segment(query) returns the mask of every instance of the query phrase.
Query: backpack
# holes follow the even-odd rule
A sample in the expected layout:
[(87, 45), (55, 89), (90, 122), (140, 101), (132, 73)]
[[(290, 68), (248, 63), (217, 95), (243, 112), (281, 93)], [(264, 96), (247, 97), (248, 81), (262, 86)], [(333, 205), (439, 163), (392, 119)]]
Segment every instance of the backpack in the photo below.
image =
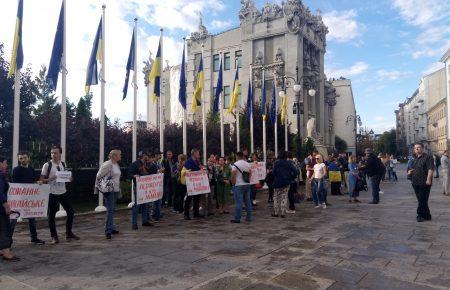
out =
[[(48, 179), (52, 168), (52, 161), (50, 161), (46, 164), (48, 164), (47, 173), (46, 171), (45, 179)], [(63, 169), (67, 168), (66, 167), (65, 162), (61, 161), (62, 165), (63, 165)]]

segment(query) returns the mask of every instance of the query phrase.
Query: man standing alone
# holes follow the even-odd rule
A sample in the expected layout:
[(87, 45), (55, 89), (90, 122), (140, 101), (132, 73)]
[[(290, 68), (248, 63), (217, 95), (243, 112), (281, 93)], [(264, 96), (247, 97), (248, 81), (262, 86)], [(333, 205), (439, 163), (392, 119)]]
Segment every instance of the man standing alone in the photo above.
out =
[(371, 148), (366, 148), (365, 151), (366, 159), (366, 163), (365, 167), (367, 170), (367, 175), (369, 176), (372, 190), (372, 201), (368, 204), (378, 204), (380, 200), (379, 193), (380, 195), (380, 184), (382, 176), (384, 172), (384, 166), (380, 160), (380, 159), (375, 156)]
[(410, 169), (408, 170), (408, 174), (411, 178), (412, 184), (414, 190), (418, 201), (417, 216), (417, 221), (420, 222), (431, 220), (432, 217), (428, 205), (428, 201), (432, 184), (433, 173), (434, 169), (434, 164), (433, 157), (423, 152), (423, 145), (420, 143), (415, 143), (414, 148), (414, 158), (411, 165)]

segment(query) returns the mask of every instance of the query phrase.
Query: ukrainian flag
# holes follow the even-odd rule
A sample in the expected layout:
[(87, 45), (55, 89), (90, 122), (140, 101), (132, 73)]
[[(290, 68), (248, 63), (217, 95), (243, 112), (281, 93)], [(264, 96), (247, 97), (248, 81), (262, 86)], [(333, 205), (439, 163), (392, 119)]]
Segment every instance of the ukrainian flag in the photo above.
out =
[(153, 84), (153, 88), (152, 97), (153, 103), (156, 103), (157, 98), (160, 97), (160, 88), (161, 68), (161, 39), (160, 39), (156, 56), (152, 69), (150, 73), (149, 78), (150, 82)]
[(287, 96), (286, 93), (283, 97), (282, 101), (281, 114), (281, 121), (284, 126), (286, 123), (287, 106), (286, 101)]
[(94, 41), (93, 46), (89, 60), (86, 77), (86, 81), (85, 88), (86, 94), (89, 94), (91, 85), (98, 85), (98, 66), (97, 61), (102, 62), (102, 48), (104, 44), (103, 42), (102, 29), (102, 19), (101, 19), (98, 27), (96, 35)]
[(10, 68), (8, 74), (8, 78), (9, 78), (22, 68), (24, 56), (23, 57), (22, 36), (23, 11), (23, 0), (19, 0), (18, 7), (16, 23), (14, 38), (12, 53), (10, 64)]
[(231, 113), (235, 107), (236, 106), (236, 102), (238, 98), (239, 92), (239, 71), (238, 66), (236, 69), (234, 81), (234, 85), (233, 90), (232, 97), (229, 108), (228, 107), (227, 113)]
[(197, 75), (197, 81), (196, 86), (194, 92), (194, 97), (192, 103), (192, 111), (195, 112), (197, 108), (197, 107), (201, 105), (202, 93), (204, 79), (203, 66), (203, 56), (201, 57), (199, 65)]

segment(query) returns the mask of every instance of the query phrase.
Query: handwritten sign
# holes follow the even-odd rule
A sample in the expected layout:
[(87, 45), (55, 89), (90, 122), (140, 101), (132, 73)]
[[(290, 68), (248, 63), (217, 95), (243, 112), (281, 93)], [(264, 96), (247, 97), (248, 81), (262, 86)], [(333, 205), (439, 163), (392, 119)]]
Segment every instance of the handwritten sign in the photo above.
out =
[(137, 189), (136, 187), (137, 205), (155, 201), (163, 198), (163, 194), (164, 174), (160, 173), (161, 174), (156, 174), (143, 176), (136, 178), (137, 184), (136, 183)]
[(56, 178), (57, 176), (56, 182), (64, 183), (71, 182), (72, 172), (70, 171), (57, 171), (56, 174)]
[(31, 218), (46, 217), (47, 213), (50, 187), (49, 185), (29, 184), (10, 183), (8, 194), (8, 203), (10, 204), (11, 210), (15, 211), (20, 212), (22, 218)]
[(208, 176), (206, 172), (207, 171), (193, 171), (195, 172), (189, 171), (191, 172), (186, 172), (186, 180), (187, 192), (188, 196), (203, 194), (211, 192), (209, 182)]
[(251, 169), (251, 173), (250, 184), (255, 184), (259, 183), (260, 180), (264, 180), (266, 177), (266, 166), (265, 162), (252, 162), (254, 163), (250, 163)]

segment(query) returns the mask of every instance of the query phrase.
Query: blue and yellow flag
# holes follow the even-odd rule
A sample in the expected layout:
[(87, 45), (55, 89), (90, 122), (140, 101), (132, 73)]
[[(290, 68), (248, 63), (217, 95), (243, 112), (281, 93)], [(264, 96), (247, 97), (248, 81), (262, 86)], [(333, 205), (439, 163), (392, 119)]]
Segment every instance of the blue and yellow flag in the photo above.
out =
[(127, 95), (128, 87), (130, 72), (131, 70), (135, 71), (134, 63), (135, 61), (135, 33), (134, 29), (133, 32), (132, 39), (129, 52), (129, 55), (126, 68), (126, 74), (125, 83), (123, 89), (123, 100), (125, 99)]
[(180, 75), (180, 82), (179, 95), (178, 99), (184, 110), (186, 109), (187, 94), (186, 89), (187, 82), (186, 81), (186, 72), (185, 53), (185, 45), (184, 43), (183, 49), (183, 53), (181, 66)]
[(98, 84), (98, 68), (97, 59), (102, 64), (102, 49), (103, 43), (102, 28), (102, 18), (98, 26), (98, 27), (93, 46), (89, 60), (86, 77), (86, 81), (85, 88), (86, 94), (89, 94), (90, 90), (90, 86)]
[(273, 81), (272, 84), (272, 99), (270, 111), (270, 120), (272, 124), (274, 124), (276, 123), (277, 113), (277, 109), (276, 92), (275, 81)]
[(197, 81), (196, 86), (194, 92), (194, 97), (192, 103), (192, 111), (195, 112), (197, 108), (197, 107), (201, 105), (202, 95), (203, 84), (204, 80), (203, 63), (203, 55), (200, 60), (200, 61), (197, 74)]
[(264, 121), (266, 121), (266, 94), (265, 77), (265, 73), (263, 69), (262, 75), (263, 75), (262, 79), (261, 98), (261, 113)]
[(214, 99), (213, 114), (214, 115), (216, 115), (219, 111), (219, 105), (221, 94), (223, 90), (223, 75), (222, 64), (222, 60), (221, 60), (219, 68), (218, 78), (216, 88)]
[(238, 98), (239, 94), (239, 69), (237, 66), (236, 69), (234, 80), (234, 84), (233, 89), (232, 96), (229, 108), (228, 107), (227, 113), (231, 113), (235, 107), (236, 106), (236, 102)]
[(248, 88), (247, 103), (247, 118), (250, 120), (252, 118), (253, 114), (253, 91), (251, 81), (249, 78)]
[(152, 69), (150, 73), (149, 78), (150, 81), (153, 85), (152, 97), (153, 103), (156, 103), (157, 98), (161, 97), (160, 96), (160, 88), (161, 68), (161, 39), (160, 39), (156, 56)]
[(10, 64), (10, 68), (8, 74), (8, 78), (15, 74), (16, 71), (21, 69), (23, 65), (23, 61), (24, 57), (23, 55), (22, 38), (22, 34), (23, 12), (23, 0), (19, 0), (18, 7), (16, 23), (12, 53)]
[(57, 28), (55, 35), (53, 47), (47, 75), (46, 80), (50, 88), (54, 91), (56, 90), (59, 74), (61, 70), (61, 66), (62, 58), (64, 51), (64, 15), (65, 11), (64, 2), (63, 3), (60, 12)]

